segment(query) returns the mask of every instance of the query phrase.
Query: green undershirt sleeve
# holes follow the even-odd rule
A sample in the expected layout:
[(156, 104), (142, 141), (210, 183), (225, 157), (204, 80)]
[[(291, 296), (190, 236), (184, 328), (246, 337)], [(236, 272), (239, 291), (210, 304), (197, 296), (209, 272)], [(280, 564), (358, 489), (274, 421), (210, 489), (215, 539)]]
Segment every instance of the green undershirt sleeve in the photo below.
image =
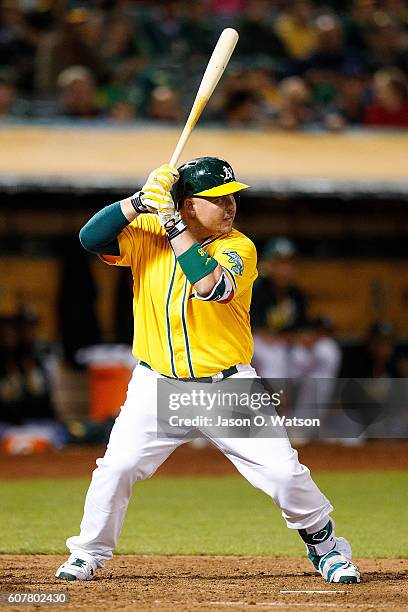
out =
[(120, 201), (103, 208), (94, 215), (81, 229), (79, 235), (79, 240), (84, 248), (92, 253), (119, 256), (120, 252), (119, 245), (117, 237), (121, 232), (129, 223), (122, 211), (120, 205)]

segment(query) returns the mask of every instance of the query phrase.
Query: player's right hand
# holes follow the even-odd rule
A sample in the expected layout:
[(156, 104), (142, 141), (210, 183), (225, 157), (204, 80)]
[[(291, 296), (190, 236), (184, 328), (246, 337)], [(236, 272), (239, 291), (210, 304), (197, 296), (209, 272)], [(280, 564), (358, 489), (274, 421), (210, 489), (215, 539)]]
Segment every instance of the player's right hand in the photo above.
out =
[(136, 210), (140, 213), (146, 212), (158, 214), (161, 222), (164, 222), (173, 216), (175, 212), (174, 203), (170, 192), (172, 187), (179, 177), (177, 169), (167, 164), (165, 164), (151, 172), (141, 191), (134, 194), (132, 202)]
[(170, 191), (175, 182), (178, 180), (179, 176), (177, 169), (173, 167), (168, 164), (164, 164), (150, 173), (145, 185), (142, 189), (143, 192), (149, 189), (149, 186), (159, 183), (166, 191)]
[(156, 169), (150, 174), (146, 183), (143, 187), (140, 193), (140, 199), (142, 203), (147, 209), (150, 212), (158, 214), (160, 221), (163, 224), (175, 215), (175, 207), (173, 199), (170, 192), (171, 188), (178, 179), (179, 175), (176, 169), (166, 164)]
[(173, 201), (170, 192), (171, 188), (178, 179), (179, 175), (177, 170), (171, 166), (165, 164), (154, 170), (150, 174), (145, 184), (142, 188), (140, 197), (143, 204), (153, 212), (158, 212), (162, 207), (166, 208), (172, 205)]

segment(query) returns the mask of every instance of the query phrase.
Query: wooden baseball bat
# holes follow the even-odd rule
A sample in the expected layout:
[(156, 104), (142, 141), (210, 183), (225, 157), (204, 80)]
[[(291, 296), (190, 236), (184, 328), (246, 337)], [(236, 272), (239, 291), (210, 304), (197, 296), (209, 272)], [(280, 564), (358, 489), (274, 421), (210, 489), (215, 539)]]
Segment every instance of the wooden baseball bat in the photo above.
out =
[(227, 65), (239, 38), (237, 31), (231, 28), (225, 28), (221, 34), (211, 56), (205, 71), (185, 126), (169, 163), (172, 166), (176, 166), (188, 139), (193, 129), (200, 117), (206, 105), (221, 77)]

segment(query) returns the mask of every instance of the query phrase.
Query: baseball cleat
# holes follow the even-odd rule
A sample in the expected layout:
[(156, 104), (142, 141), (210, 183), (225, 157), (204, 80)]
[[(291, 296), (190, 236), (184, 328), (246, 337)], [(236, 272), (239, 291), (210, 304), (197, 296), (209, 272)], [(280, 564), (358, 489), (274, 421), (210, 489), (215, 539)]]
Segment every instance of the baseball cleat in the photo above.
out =
[(360, 573), (357, 567), (353, 563), (337, 550), (335, 550), (326, 554), (320, 559), (318, 569), (321, 574), (326, 581), (332, 583), (344, 583), (348, 584), (360, 582)]
[(346, 584), (359, 583), (361, 578), (358, 567), (351, 562), (351, 547), (345, 538), (336, 538), (336, 547), (331, 551), (320, 557), (315, 556), (309, 552), (308, 556), (315, 568), (328, 583), (341, 583)]
[(60, 566), (55, 574), (56, 577), (60, 579), (72, 581), (79, 580), (91, 580), (94, 578), (96, 569), (96, 562), (94, 565), (90, 562), (72, 555)]

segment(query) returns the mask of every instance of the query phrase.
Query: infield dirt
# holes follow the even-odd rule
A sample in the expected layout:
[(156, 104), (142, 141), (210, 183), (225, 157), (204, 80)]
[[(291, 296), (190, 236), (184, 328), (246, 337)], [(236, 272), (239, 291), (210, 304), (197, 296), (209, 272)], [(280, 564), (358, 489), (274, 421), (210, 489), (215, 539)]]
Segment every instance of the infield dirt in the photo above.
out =
[[(373, 560), (356, 559), (364, 576), (364, 582), (357, 585), (332, 585), (324, 582), (312, 569), (307, 559), (295, 559), (255, 557), (145, 556), (117, 556), (98, 572), (93, 582), (68, 582), (54, 579), (54, 572), (65, 557), (45, 555), (20, 556), (4, 555), (0, 558), (3, 591), (69, 592), (70, 603), (59, 607), (46, 606), (47, 610), (81, 609), (92, 610), (187, 610), (226, 610), (277, 609), (289, 610), (331, 608), (335, 610), (408, 610), (408, 560), (397, 559)], [(10, 606), (9, 610), (35, 610), (38, 606)], [(300, 593), (315, 590), (319, 593)], [(299, 591), (294, 593), (282, 591)]]

